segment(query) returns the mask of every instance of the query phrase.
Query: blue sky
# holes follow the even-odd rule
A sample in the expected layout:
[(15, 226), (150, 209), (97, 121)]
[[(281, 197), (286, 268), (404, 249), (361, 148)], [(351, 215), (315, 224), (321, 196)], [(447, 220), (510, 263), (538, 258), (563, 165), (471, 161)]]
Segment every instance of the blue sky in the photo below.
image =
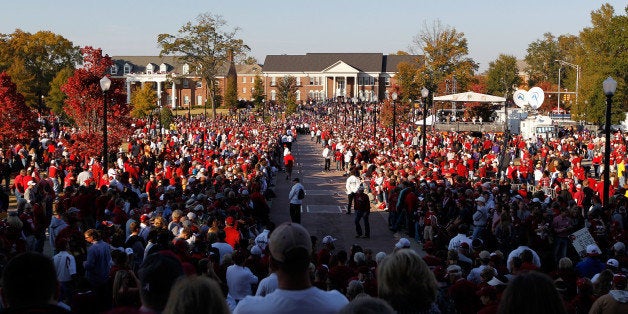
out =
[[(11, 33), (17, 28), (30, 32), (49, 30), (65, 37), (80, 46), (88, 45), (102, 48), (108, 55), (156, 55), (160, 52), (155, 40), (160, 33), (175, 34), (182, 25), (204, 12), (222, 15), (231, 27), (240, 27), (239, 35), (251, 48), (251, 54), (262, 64), (265, 56), (271, 54), (304, 54), (310, 52), (380, 52), (387, 54), (408, 48), (425, 23), (430, 24), (436, 20), (465, 34), (469, 45), (469, 56), (479, 63), (481, 72), (501, 53), (523, 58), (530, 43), (541, 38), (543, 33), (550, 32), (555, 35), (568, 34), (577, 35), (580, 30), (591, 25), (590, 12), (597, 9), (607, 1), (573, 0), (542, 1), (532, 0), (511, 2), (507, 1), (403, 0), (393, 1), (371, 0), (330, 0), (308, 1), (301, 0), (279, 1), (244, 0), (240, 1), (194, 0), (177, 1), (149, 0), (72, 1), (68, 0), (21, 0), (4, 3), (0, 27), (0, 33)], [(616, 14), (623, 14), (627, 1), (608, 1), (615, 9)]]

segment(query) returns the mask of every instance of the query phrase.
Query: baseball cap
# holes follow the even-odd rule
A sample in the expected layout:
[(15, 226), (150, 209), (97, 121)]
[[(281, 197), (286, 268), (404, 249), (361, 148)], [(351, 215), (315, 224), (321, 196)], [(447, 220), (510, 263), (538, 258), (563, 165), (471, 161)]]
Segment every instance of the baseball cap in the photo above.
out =
[(255, 245), (253, 246), (252, 246), (250, 250), (250, 254), (253, 255), (261, 256), (262, 254), (262, 250), (259, 246)]
[(410, 248), (411, 244), (409, 240), (406, 238), (400, 238), (398, 242), (395, 245), (396, 248)]
[(462, 268), (458, 265), (451, 265), (447, 267), (447, 273), (450, 274), (461, 274), (462, 272)]
[(292, 251), (301, 248), (309, 252), (312, 246), (310, 235), (308, 231), (301, 225), (296, 223), (286, 222), (277, 227), (270, 235), (269, 242), (269, 247), (270, 253), (274, 259), (280, 262), (285, 262), (290, 259)]
[(226, 217), (225, 222), (227, 225), (233, 225), (235, 221), (235, 218), (231, 216), (227, 216), (229, 217)]
[(609, 259), (608, 261), (607, 259), (606, 265), (612, 267), (617, 268), (619, 267), (619, 263), (618, 260), (614, 259)]
[(626, 287), (627, 283), (627, 279), (626, 275), (622, 274), (615, 274), (613, 277), (613, 284), (616, 290), (624, 290)]
[(482, 203), (486, 202), (485, 198), (482, 196), (479, 197), (474, 200), (477, 202), (484, 202)]
[(601, 252), (599, 248), (596, 244), (588, 244), (586, 248), (586, 253), (589, 255), (594, 255), (596, 256), (601, 254)]
[(322, 243), (325, 244), (327, 244), (335, 242), (337, 239), (329, 235), (325, 236), (322, 240)]
[(490, 257), (490, 252), (486, 251), (481, 251), (479, 254), (479, 258), (482, 259), (489, 259)]
[(74, 207), (70, 207), (67, 212), (67, 214), (79, 213), (81, 211), (78, 208)]
[(540, 203), (540, 199), (535, 197), (535, 198), (532, 199), (532, 202), (535, 203)]
[(613, 245), (613, 249), (616, 251), (624, 251), (625, 249), (625, 244), (622, 242), (617, 242)]

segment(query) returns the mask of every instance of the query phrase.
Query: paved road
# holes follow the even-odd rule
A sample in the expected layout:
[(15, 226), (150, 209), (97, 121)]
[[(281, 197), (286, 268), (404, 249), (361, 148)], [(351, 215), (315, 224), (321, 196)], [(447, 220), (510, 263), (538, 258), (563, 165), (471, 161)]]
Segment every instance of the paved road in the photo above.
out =
[[(334, 170), (326, 172), (322, 171), (324, 167), (321, 146), (310, 140), (310, 137), (301, 135), (298, 141), (293, 143), (292, 152), (296, 162), (292, 177), (299, 177), (306, 190), (306, 195), (302, 208), (302, 223), (312, 235), (318, 236), (320, 249), (320, 240), (326, 235), (330, 235), (338, 239), (335, 246), (337, 250), (343, 249), (348, 252), (352, 244), (372, 249), (374, 253), (382, 251), (388, 253), (392, 252), (395, 244), (402, 235), (389, 232), (387, 223), (388, 213), (381, 211), (372, 211), (370, 216), (371, 234), (371, 239), (355, 238), (354, 214), (346, 215), (346, 208), (347, 197), (344, 189), (346, 178), (342, 176), (343, 172)], [(283, 222), (290, 221), (287, 196), (293, 183), (285, 179), (285, 173), (280, 172), (277, 177), (277, 182), (274, 190), (278, 197), (273, 200), (271, 208), (271, 219), (278, 225)], [(420, 252), (419, 246), (413, 242), (412, 247)], [(332, 161), (332, 170), (335, 165)]]

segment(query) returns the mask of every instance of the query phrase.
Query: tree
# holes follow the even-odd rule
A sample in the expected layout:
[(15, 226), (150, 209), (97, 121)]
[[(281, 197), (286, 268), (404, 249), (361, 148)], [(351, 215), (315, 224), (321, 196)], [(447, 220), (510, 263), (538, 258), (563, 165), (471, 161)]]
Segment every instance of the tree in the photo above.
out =
[(406, 99), (413, 99), (415, 100), (421, 98), (421, 89), (424, 87), (419, 84), (421, 80), (419, 70), (419, 62), (413, 63), (404, 62), (400, 62), (397, 66), (397, 72), (395, 77), (400, 88), (401, 98)]
[(152, 89), (152, 83), (144, 83), (141, 88), (133, 92), (132, 91), (131, 100), (132, 108), (130, 113), (131, 117), (136, 118), (144, 118), (152, 114), (157, 107), (157, 96), (156, 92)]
[[(100, 156), (103, 137), (102, 129), (103, 105), (104, 97), (99, 83), (101, 78), (105, 76), (113, 62), (108, 55), (103, 56), (101, 50), (90, 47), (85, 47), (81, 49), (83, 56), (83, 67), (75, 70), (73, 74), (60, 89), (68, 96), (65, 102), (67, 115), (72, 119), (77, 130), (71, 135), (71, 139), (66, 143), (72, 153), (83, 157)], [(108, 143), (109, 153), (117, 151), (122, 142), (131, 132), (130, 127), (129, 107), (125, 104), (126, 100), (124, 81), (113, 79), (110, 90), (106, 93), (108, 110)]]
[(530, 43), (527, 49), (527, 54), (524, 59), (527, 64), (527, 70), (530, 76), (530, 82), (528, 82), (528, 86), (534, 86), (539, 82), (551, 82), (556, 84), (558, 79), (557, 75), (560, 64), (554, 60), (561, 60), (564, 58), (559, 46), (558, 39), (548, 32), (543, 34), (543, 38)]
[(37, 116), (25, 103), (24, 98), (17, 90), (16, 84), (12, 82), (10, 77), (5, 71), (0, 74), (0, 112), (2, 112), (2, 119), (0, 119), (0, 146), (5, 147), (10, 144), (30, 142), (30, 139), (37, 136), (37, 131), (38, 127), (37, 120)]
[(419, 34), (414, 37), (412, 50), (419, 50), (425, 58), (425, 62), (419, 64), (419, 71), (421, 80), (418, 84), (425, 86), (433, 92), (437, 92), (438, 84), (454, 75), (461, 88), (465, 88), (467, 84), (473, 77), (474, 71), (478, 69), (478, 64), (468, 57), (468, 47), (467, 40), (462, 32), (459, 32), (454, 28), (447, 26), (443, 26), (438, 19), (429, 27), (426, 22)]
[(17, 62), (23, 62), (25, 72), (32, 76), (33, 81), (27, 85), (18, 84), (18, 90), (22, 91), (26, 98), (26, 103), (41, 109), (43, 108), (43, 101), (42, 96), (48, 95), (50, 83), (60, 70), (67, 68), (72, 68), (81, 61), (81, 56), (78, 47), (73, 45), (73, 43), (60, 35), (55, 34), (49, 31), (40, 31), (34, 34), (17, 29), (11, 34), (3, 34), (1, 37), (5, 39), (0, 41), (0, 55), (11, 57), (4, 62), (0, 62), (0, 71), (8, 69), (7, 65)]
[(61, 86), (66, 83), (69, 78), (73, 75), (74, 69), (72, 68), (65, 68), (60, 71), (57, 74), (50, 84), (50, 88), (48, 96), (45, 103), (47, 107), (51, 109), (53, 113), (57, 115), (64, 116), (66, 115), (64, 108), (65, 99), (67, 98), (66, 94), (61, 91)]
[(160, 109), (161, 124), (164, 128), (168, 129), (173, 120), (173, 116), (171, 108), (169, 106), (165, 106)]
[(227, 74), (226, 79), (224, 98), (224, 102), (225, 106), (229, 109), (234, 109), (238, 108), (238, 99), (237, 94), (238, 96), (237, 75), (234, 64), (232, 61), (230, 64), (229, 70)]
[(626, 83), (628, 79), (628, 51), (625, 46), (628, 41), (628, 7), (624, 9), (624, 15), (616, 15), (612, 6), (605, 4), (591, 13), (591, 27), (584, 28), (579, 34), (580, 44), (575, 50), (576, 54), (574, 60), (581, 68), (579, 98), (579, 103), (572, 108), (572, 115), (589, 122), (604, 123), (605, 117), (605, 96), (602, 89), (602, 82), (609, 76), (613, 77), (618, 83), (617, 90), (615, 94), (612, 109), (612, 120), (614, 124), (625, 119), (625, 111), (628, 111), (628, 92)]
[(296, 112), (297, 107), (296, 98), (296, 93), (297, 89), (296, 82), (296, 77), (288, 75), (283, 77), (283, 79), (279, 80), (277, 87), (277, 100), (280, 105), (285, 105), (286, 110), (286, 116)]
[(168, 34), (159, 34), (157, 40), (162, 49), (159, 55), (176, 55), (182, 60), (189, 63), (194, 69), (205, 81), (208, 87), (206, 91), (210, 94), (205, 97), (211, 100), (212, 110), (213, 116), (216, 117), (216, 101), (217, 88), (215, 79), (228, 60), (228, 52), (230, 51), (236, 56), (243, 54), (251, 49), (243, 43), (242, 39), (235, 38), (239, 29), (225, 30), (227, 23), (221, 16), (206, 13), (199, 15), (196, 19), (196, 24), (189, 22), (179, 29), (177, 36)]
[[(256, 107), (260, 108), (264, 103), (266, 96), (264, 93), (264, 87), (262, 79), (259, 75), (256, 75), (254, 82), (254, 86), (253, 88), (252, 95), (253, 101)], [(263, 107), (262, 110), (264, 109)]]
[(521, 82), (521, 79), (518, 74), (517, 61), (515, 56), (500, 54), (497, 60), (490, 62), (487, 72), (487, 93), (495, 95), (506, 95), (506, 99), (512, 97), (512, 93), (514, 92), (513, 87), (518, 87)]

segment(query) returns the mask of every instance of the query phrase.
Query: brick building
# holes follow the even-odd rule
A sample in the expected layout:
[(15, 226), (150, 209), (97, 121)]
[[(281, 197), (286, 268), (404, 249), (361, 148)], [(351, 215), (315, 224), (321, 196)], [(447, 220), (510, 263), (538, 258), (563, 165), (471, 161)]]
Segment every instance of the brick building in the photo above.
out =
[[(302, 102), (313, 100), (317, 101), (341, 97), (346, 99), (355, 98), (371, 101), (387, 99), (392, 92), (392, 87), (396, 84), (395, 73), (400, 62), (417, 62), (419, 56), (409, 55), (384, 55), (380, 53), (308, 53), (304, 55), (268, 55), (263, 65), (236, 65), (239, 100), (252, 100), (255, 78), (260, 77), (263, 81), (265, 98), (272, 101), (277, 99), (277, 82), (287, 76), (296, 77), (297, 87), (297, 101)], [(173, 108), (186, 108), (190, 106), (202, 106), (207, 100), (207, 84), (197, 75), (193, 73), (192, 66), (172, 56), (115, 56), (110, 70), (111, 78), (125, 80), (128, 103), (131, 98), (131, 92), (142, 84), (151, 83), (158, 95), (158, 106), (169, 105)], [(216, 78), (219, 93), (224, 91), (229, 65), (227, 63)]]

